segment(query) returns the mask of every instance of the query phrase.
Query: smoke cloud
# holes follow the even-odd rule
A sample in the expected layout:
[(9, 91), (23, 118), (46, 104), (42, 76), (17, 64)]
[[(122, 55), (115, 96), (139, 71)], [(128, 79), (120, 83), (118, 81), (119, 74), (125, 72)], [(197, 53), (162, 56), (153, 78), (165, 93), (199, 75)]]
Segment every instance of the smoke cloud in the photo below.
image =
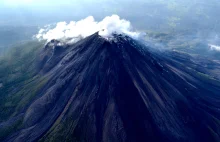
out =
[(212, 50), (214, 50), (220, 52), (220, 46), (209, 44), (209, 48)]
[(135, 32), (132, 27), (130, 22), (124, 19), (122, 19), (117, 15), (111, 15), (113, 16), (108, 16), (103, 19), (103, 20), (99, 22), (95, 21), (94, 17), (90, 16), (86, 18), (79, 21), (72, 21), (69, 23), (64, 22), (60, 22), (56, 24), (55, 28), (47, 28), (51, 26), (48, 26), (39, 30), (39, 32), (36, 36), (37, 39), (51, 41), (49, 40), (55, 39), (71, 43), (77, 42), (79, 40), (95, 33), (95, 32), (99, 32), (99, 35), (107, 39), (111, 38), (113, 33), (121, 34), (125, 34), (131, 37), (136, 39), (140, 37), (141, 34), (139, 32)]

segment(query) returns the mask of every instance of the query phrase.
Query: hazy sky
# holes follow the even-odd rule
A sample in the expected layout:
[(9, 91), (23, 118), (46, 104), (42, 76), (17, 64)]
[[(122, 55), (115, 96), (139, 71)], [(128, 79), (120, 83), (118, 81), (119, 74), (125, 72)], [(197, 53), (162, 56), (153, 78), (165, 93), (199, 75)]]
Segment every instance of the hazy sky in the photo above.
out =
[(58, 5), (62, 4), (62, 5), (75, 3), (77, 1), (75, 0), (61, 0), (63, 1), (57, 0), (1, 0), (1, 2), (4, 6), (9, 7), (24, 6), (40, 6), (51, 5), (55, 6), (53, 5)]
[[(74, 19), (79, 20), (80, 18), (84, 18), (90, 15), (95, 15), (100, 18), (105, 16), (104, 15), (104, 13), (109, 2), (107, 2), (104, 0), (101, 1), (83, 0), (33, 0), (0, 0), (0, 25), (4, 23), (8, 24), (12, 23), (17, 20), (18, 24), (22, 24), (31, 25), (35, 23), (38, 24), (42, 23), (45, 24), (45, 23), (61, 21), (65, 20), (69, 21)], [(108, 14), (114, 14), (114, 12), (112, 12)]]
[(201, 28), (218, 27), (220, 19), (219, 15), (220, 11), (220, 1), (218, 0), (150, 0), (0, 0), (0, 25), (21, 25), (43, 25), (57, 22), (64, 21), (78, 20), (83, 19), (88, 16), (94, 16), (95, 20), (100, 20), (107, 16), (115, 14), (132, 22), (132, 24), (139, 28), (152, 28), (159, 29), (165, 26), (170, 26), (171, 28), (180, 27), (185, 28), (192, 27)]

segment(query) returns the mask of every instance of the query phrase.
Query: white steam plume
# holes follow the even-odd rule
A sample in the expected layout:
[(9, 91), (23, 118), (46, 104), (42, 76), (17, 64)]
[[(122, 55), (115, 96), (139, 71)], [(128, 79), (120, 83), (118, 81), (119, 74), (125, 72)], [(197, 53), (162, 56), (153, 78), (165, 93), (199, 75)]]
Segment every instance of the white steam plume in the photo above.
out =
[(220, 53), (220, 46), (215, 45), (211, 44), (209, 44), (209, 48), (212, 50), (219, 51)]
[(62, 41), (74, 43), (80, 39), (84, 38), (95, 33), (95, 32), (99, 32), (99, 35), (105, 38), (109, 38), (111, 37), (113, 33), (121, 34), (125, 34), (134, 38), (139, 38), (140, 34), (141, 33), (135, 32), (133, 30), (131, 24), (129, 21), (122, 19), (117, 15), (113, 15), (111, 16), (105, 17), (102, 21), (98, 22), (91, 16), (76, 22), (77, 21), (72, 21), (68, 24), (65, 22), (60, 22), (56, 24), (55, 28), (51, 29), (46, 28), (44, 29), (40, 29), (39, 33), (35, 37), (40, 40), (45, 40), (49, 41), (53, 39), (61, 40)]

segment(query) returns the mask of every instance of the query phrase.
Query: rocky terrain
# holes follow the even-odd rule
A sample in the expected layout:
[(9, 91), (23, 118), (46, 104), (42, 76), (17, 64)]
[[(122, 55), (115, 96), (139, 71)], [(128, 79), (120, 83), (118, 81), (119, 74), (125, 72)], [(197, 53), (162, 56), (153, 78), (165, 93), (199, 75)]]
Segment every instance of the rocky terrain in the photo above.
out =
[[(34, 64), (36, 71), (33, 80), (24, 85), (28, 87), (35, 87), (40, 84), (35, 90), (35, 94), (24, 106), (19, 109), (5, 121), (0, 122), (0, 132), (5, 134), (0, 139), (7, 142), (36, 141), (55, 141), (98, 142), (123, 142), (127, 141), (131, 142), (154, 141), (162, 142), (187, 141), (201, 142), (220, 141), (220, 72), (220, 64), (216, 61), (206, 60), (199, 57), (193, 57), (185, 53), (170, 50), (160, 51), (147, 44), (135, 40), (127, 36), (114, 34), (112, 39), (104, 39), (96, 33), (74, 44), (66, 44), (56, 40), (52, 40), (40, 51), (35, 60)], [(30, 92), (23, 95), (29, 96)]]

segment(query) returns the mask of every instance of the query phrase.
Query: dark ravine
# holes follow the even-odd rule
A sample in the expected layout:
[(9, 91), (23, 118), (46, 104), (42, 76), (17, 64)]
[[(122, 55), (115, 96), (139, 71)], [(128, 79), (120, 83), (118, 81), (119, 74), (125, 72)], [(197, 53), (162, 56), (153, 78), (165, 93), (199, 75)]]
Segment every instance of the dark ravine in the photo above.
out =
[(219, 63), (205, 61), (201, 63), (190, 56), (182, 53), (167, 51), (159, 52), (126, 36), (118, 35), (114, 35), (114, 40), (109, 41), (101, 37), (96, 33), (72, 45), (61, 44), (57, 41), (53, 40), (42, 50), (37, 63), (39, 74), (48, 78), (49, 81), (42, 87), (35, 99), (21, 117), (23, 121), (22, 126), (18, 131), (9, 135), (4, 141), (8, 142), (57, 141), (92, 142), (143, 142), (147, 141), (164, 142), (186, 141), (199, 142), (209, 142), (220, 141), (220, 90), (219, 73), (214, 70), (210, 66), (220, 69)]

